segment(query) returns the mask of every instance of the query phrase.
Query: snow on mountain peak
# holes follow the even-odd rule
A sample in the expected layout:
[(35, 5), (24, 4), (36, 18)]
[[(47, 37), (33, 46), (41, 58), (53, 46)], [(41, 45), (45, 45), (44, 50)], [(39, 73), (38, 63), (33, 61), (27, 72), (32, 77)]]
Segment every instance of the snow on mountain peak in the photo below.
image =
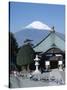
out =
[(32, 29), (44, 30), (48, 30), (52, 31), (50, 27), (47, 25), (39, 21), (35, 21), (33, 22), (25, 27), (26, 28), (31, 29), (34, 28)]

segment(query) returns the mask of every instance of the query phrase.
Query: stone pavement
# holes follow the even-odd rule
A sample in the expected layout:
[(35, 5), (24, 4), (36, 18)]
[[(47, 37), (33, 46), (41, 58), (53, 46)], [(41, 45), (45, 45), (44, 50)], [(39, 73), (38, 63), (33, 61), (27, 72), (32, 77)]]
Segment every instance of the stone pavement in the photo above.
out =
[(65, 83), (65, 71), (59, 71), (58, 69), (54, 69), (54, 70), (51, 71), (53, 72), (47, 72), (40, 75), (41, 80), (33, 80), (27, 77), (18, 76), (10, 75), (10, 82), (11, 88), (18, 88), (31, 87), (35, 87), (48, 86), (53, 86), (57, 85), (55, 86), (60, 85), (64, 85)]

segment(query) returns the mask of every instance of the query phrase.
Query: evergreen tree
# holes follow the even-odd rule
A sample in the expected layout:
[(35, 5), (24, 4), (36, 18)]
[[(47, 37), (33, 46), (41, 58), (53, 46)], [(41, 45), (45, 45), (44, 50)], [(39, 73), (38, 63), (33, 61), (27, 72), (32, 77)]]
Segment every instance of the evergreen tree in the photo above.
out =
[(25, 66), (25, 69), (26, 67), (28, 71), (29, 67), (29, 66), (32, 62), (34, 58), (34, 51), (30, 43), (27, 43), (23, 45), (20, 49), (17, 55), (17, 64), (23, 66), (21, 67)]
[(10, 71), (12, 69), (14, 69), (14, 65), (16, 65), (16, 57), (18, 50), (18, 45), (13, 33), (11, 32), (9, 32), (9, 58), (10, 62), (9, 60), (10, 67)]
[(34, 46), (31, 42), (34, 40), (26, 39), (24, 42), (24, 44), (27, 44), (31, 46), (32, 48)]

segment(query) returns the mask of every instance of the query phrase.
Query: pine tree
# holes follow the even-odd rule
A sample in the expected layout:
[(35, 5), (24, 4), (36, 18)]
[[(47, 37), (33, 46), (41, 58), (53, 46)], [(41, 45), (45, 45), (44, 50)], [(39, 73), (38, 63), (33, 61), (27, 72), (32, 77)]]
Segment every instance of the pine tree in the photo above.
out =
[(13, 33), (11, 32), (9, 32), (9, 58), (10, 70), (13, 69), (15, 69), (16, 65), (15, 67), (16, 63), (16, 57), (18, 50), (18, 44), (15, 38)]

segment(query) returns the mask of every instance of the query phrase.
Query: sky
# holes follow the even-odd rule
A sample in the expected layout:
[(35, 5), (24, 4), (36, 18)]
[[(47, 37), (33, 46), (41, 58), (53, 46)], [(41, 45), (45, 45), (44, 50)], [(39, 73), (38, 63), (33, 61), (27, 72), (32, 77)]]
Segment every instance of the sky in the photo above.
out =
[(40, 21), (46, 24), (50, 27), (54, 27), (53, 26), (55, 27), (55, 31), (60, 32), (64, 34), (65, 32), (65, 6), (63, 5), (57, 5), (53, 4), (55, 5), (49, 4), (39, 4), (31, 3), (17, 2), (10, 2), (9, 8), (9, 12), (10, 24), (9, 22), (10, 26), (9, 24), (10, 27), (10, 31), (14, 33), (19, 31), (22, 30), (23, 30), (23, 28), (34, 21)]

